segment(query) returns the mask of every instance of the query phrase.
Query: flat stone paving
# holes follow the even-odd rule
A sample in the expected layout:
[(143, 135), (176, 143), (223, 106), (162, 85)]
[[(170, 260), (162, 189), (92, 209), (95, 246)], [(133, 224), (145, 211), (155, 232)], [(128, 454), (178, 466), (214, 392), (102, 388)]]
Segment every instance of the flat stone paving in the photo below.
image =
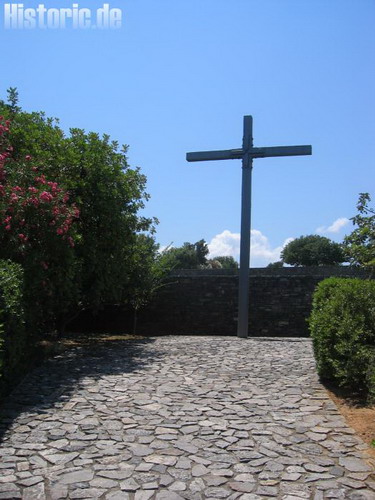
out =
[(179, 336), (110, 343), (93, 348), (77, 348), (47, 362), (31, 374), (8, 399), (3, 409), (0, 482), (0, 498), (47, 499), (88, 499), (99, 498), (115, 500), (241, 499), (246, 500), (276, 498), (288, 500), (309, 499), (375, 499), (375, 480), (371, 473), (374, 464), (363, 458), (366, 447), (346, 424), (317, 380), (310, 340), (238, 339), (234, 337), (205, 337)]

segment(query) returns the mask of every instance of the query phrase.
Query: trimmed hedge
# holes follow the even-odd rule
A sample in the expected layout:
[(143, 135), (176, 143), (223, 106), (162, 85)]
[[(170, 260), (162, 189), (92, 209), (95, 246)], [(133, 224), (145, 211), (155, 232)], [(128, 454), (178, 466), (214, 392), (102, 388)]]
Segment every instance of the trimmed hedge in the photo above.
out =
[(17, 381), (21, 378), (24, 373), (26, 357), (26, 333), (23, 302), (23, 271), (21, 265), (8, 261), (0, 260), (0, 395), (4, 393)]
[(363, 394), (369, 403), (375, 403), (375, 282), (368, 280), (337, 278), (329, 278), (319, 283), (313, 297), (313, 305), (309, 323), (318, 373), (321, 378), (336, 383), (340, 386)]

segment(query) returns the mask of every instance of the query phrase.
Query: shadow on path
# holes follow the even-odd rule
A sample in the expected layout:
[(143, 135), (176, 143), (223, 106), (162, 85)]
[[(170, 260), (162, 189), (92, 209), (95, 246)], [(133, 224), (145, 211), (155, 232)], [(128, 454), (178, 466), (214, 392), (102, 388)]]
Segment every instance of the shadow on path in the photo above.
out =
[(147, 345), (156, 341), (150, 338), (133, 340), (110, 342), (92, 346), (72, 348), (65, 352), (46, 361), (39, 367), (30, 372), (3, 402), (0, 408), (0, 444), (6, 431), (18, 417), (22, 417), (22, 413), (33, 414), (50, 413), (50, 409), (58, 405), (63, 406), (70, 398), (72, 394), (80, 385), (82, 380), (86, 378), (97, 380), (105, 376), (141, 372), (149, 364), (163, 356), (163, 352), (155, 352), (151, 349), (147, 349)]

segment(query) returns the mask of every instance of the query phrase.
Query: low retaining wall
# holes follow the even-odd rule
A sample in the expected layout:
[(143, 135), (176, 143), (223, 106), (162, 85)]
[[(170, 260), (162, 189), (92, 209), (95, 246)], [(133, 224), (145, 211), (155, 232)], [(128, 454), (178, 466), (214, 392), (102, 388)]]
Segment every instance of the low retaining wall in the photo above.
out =
[[(169, 284), (163, 287), (149, 306), (141, 312), (138, 324), (138, 331), (143, 333), (186, 334), (201, 334), (232, 335), (236, 334), (238, 291), (238, 272), (219, 270), (175, 271), (168, 280)], [(368, 273), (350, 268), (342, 267), (327, 268), (316, 267), (308, 268), (251, 269), (249, 280), (249, 336), (284, 336), (297, 337), (309, 335), (307, 320), (311, 311), (312, 294), (320, 281), (331, 276), (354, 277), (367, 277)]]
[[(235, 335), (237, 323), (238, 281), (238, 272), (230, 270), (188, 270), (173, 272), (149, 305), (138, 314), (137, 333), (149, 335), (170, 334), (219, 335)], [(272, 336), (305, 337), (309, 335), (307, 320), (311, 311), (312, 295), (317, 284), (325, 278), (332, 276), (367, 278), (368, 272), (343, 266), (339, 267), (285, 268), (276, 269), (268, 268), (255, 268), (250, 270), (249, 285), (250, 298), (249, 315), (249, 336)], [(78, 322), (82, 325), (77, 328), (82, 331), (82, 326), (98, 330), (132, 331), (132, 312), (112, 307), (91, 321), (88, 317)]]

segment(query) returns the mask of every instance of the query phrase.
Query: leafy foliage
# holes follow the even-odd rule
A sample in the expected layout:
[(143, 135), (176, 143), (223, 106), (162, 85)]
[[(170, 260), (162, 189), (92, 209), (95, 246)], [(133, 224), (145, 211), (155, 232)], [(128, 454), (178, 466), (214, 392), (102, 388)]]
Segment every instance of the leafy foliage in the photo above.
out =
[(160, 287), (164, 285), (164, 280), (168, 275), (171, 269), (165, 265), (162, 256), (159, 252), (159, 246), (151, 235), (144, 234), (137, 234), (132, 254), (132, 259), (131, 292), (131, 297), (129, 301), (135, 309), (139, 309), (147, 304), (153, 295)]
[(69, 193), (56, 182), (47, 178), (43, 172), (43, 168), (29, 155), (15, 160), (13, 155), (14, 149), (12, 145), (12, 122), (0, 116), (0, 258), (13, 260), (21, 264), (25, 271), (25, 293), (30, 299), (26, 312), (31, 324), (38, 324), (42, 325), (52, 319), (58, 309), (62, 314), (71, 306), (75, 295), (72, 279), (74, 236), (73, 222), (79, 215), (79, 211), (74, 203), (68, 203)]
[(358, 214), (351, 219), (353, 223), (357, 228), (349, 235), (344, 238), (344, 249), (348, 261), (353, 265), (367, 267), (373, 269), (375, 268), (375, 209), (368, 206), (371, 200), (369, 193), (360, 193), (357, 205)]
[(231, 256), (218, 256), (211, 260), (220, 264), (219, 268), (226, 269), (238, 269), (238, 262)]
[(282, 260), (287, 264), (295, 266), (311, 266), (336, 265), (344, 262), (345, 258), (343, 251), (340, 245), (325, 237), (314, 235), (310, 235), (306, 236), (302, 236), (292, 241), (286, 245), (281, 253)]
[(282, 259), (281, 261), (278, 261), (270, 263), (267, 266), (267, 268), (282, 268), (284, 263), (283, 263)]
[(109, 141), (109, 137), (105, 136), (101, 139), (94, 133), (86, 134), (81, 130), (71, 130), (71, 136), (68, 140), (69, 148), (74, 155), (72, 173), (69, 175), (73, 197), (77, 199), (81, 210), (78, 226), (80, 241), (77, 245), (77, 255), (82, 263), (82, 306), (97, 308), (104, 303), (118, 303), (127, 296), (132, 262), (132, 254), (136, 241), (136, 234), (141, 231), (152, 230), (153, 220), (139, 217), (138, 213), (149, 196), (145, 193), (146, 177), (137, 169), (129, 169), (125, 155), (126, 147), (119, 153), (117, 143)]
[(87, 308), (100, 309), (104, 304), (128, 301), (134, 294), (130, 289), (134, 284), (134, 250), (139, 232), (152, 232), (156, 220), (138, 216), (149, 196), (145, 193), (146, 179), (138, 169), (130, 169), (126, 157), (127, 145), (121, 148), (106, 135), (102, 137), (95, 133), (87, 133), (80, 129), (70, 129), (70, 135), (65, 135), (55, 119), (47, 118), (44, 113), (26, 113), (19, 108), (16, 89), (9, 91), (9, 104), (0, 101), (0, 113), (3, 117), (2, 147), (0, 161), (4, 175), (1, 180), (0, 209), (4, 218), (0, 221), (1, 257), (20, 261), (25, 269), (26, 290), (35, 310), (40, 310), (40, 317), (48, 317), (61, 325), (79, 309)]
[(231, 256), (220, 256), (209, 259), (207, 258), (209, 251), (206, 241), (202, 239), (194, 243), (185, 242), (181, 247), (169, 247), (161, 253), (161, 264), (167, 269), (238, 269), (238, 262)]
[(79, 216), (79, 211), (75, 203), (69, 203), (69, 193), (56, 182), (47, 178), (43, 172), (43, 168), (29, 155), (15, 160), (13, 156), (12, 135), (12, 122), (0, 118), (0, 258), (13, 260), (23, 265), (25, 272), (26, 292), (32, 301), (32, 307), (27, 308), (27, 313), (31, 315), (32, 323), (39, 323), (42, 317), (47, 320), (52, 318), (57, 308), (63, 313), (70, 306), (74, 297), (71, 272), (73, 265), (73, 251), (75, 234), (74, 222)]
[(136, 333), (138, 311), (148, 304), (157, 291), (164, 286), (168, 286), (168, 282), (166, 279), (171, 269), (171, 262), (163, 259), (163, 255), (159, 252), (159, 247), (152, 236), (143, 233), (137, 234), (131, 254), (132, 261), (131, 266), (130, 282), (129, 283), (130, 296), (128, 301), (133, 309), (134, 313), (133, 333)]
[(335, 278), (330, 278), (319, 283), (313, 298), (313, 308), (309, 321), (318, 373), (324, 379), (333, 381), (344, 387), (363, 392), (371, 402), (375, 402), (375, 282), (367, 280)]
[(172, 269), (195, 269), (204, 268), (207, 264), (207, 256), (209, 252), (207, 245), (204, 239), (203, 239), (193, 244), (185, 242), (182, 247), (171, 247), (166, 249), (162, 254), (162, 262), (165, 267)]
[(23, 370), (27, 345), (23, 297), (23, 272), (20, 265), (9, 261), (0, 260), (0, 394), (2, 394), (12, 380), (17, 379)]

